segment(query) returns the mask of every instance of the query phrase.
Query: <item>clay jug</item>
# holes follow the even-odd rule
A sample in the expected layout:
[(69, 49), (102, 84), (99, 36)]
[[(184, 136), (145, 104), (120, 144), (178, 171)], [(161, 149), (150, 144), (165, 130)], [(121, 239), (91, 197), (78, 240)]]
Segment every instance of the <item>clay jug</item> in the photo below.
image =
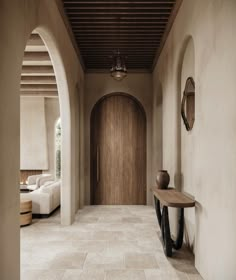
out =
[(157, 173), (156, 181), (157, 185), (158, 188), (161, 189), (167, 189), (170, 181), (170, 177), (167, 171), (168, 170), (159, 170)]

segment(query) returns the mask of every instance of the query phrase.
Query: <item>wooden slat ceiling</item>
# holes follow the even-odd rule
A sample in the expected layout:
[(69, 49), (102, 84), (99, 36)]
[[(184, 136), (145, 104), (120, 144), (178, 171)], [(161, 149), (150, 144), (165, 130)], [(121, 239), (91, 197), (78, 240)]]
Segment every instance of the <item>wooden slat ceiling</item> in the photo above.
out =
[(26, 46), (22, 65), (21, 82), (21, 96), (33, 96), (54, 97), (58, 96), (55, 76), (51, 60), (49, 54), (45, 45), (41, 38), (37, 33), (33, 33), (30, 37), (28, 41)]
[(87, 71), (92, 71), (110, 69), (111, 65), (111, 56), (115, 50), (119, 49), (122, 55), (126, 56), (126, 65), (129, 70), (146, 70), (151, 71), (155, 62), (156, 58), (160, 52), (181, 2), (180, 0), (155, 0), (151, 1), (139, 0), (132, 0), (128, 1), (124, 0), (117, 1), (113, 0), (64, 0), (63, 4), (83, 60), (83, 63)]

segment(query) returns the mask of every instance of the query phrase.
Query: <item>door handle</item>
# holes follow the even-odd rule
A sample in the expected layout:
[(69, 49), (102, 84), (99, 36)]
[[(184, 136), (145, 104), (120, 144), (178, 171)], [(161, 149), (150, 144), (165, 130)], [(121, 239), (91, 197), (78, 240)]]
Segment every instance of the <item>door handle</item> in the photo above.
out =
[(96, 168), (97, 182), (98, 183), (100, 179), (100, 159), (99, 146), (97, 146), (97, 150), (96, 161)]

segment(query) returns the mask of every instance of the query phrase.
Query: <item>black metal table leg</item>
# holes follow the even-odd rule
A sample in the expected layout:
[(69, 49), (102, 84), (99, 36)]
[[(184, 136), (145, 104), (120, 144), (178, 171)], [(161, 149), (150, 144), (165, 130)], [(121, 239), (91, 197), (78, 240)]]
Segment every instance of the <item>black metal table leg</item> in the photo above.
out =
[(154, 195), (154, 199), (156, 212), (157, 217), (160, 228), (161, 228), (161, 213), (160, 206), (160, 202)]
[(179, 210), (178, 208), (178, 232), (176, 241), (173, 241), (173, 248), (177, 250), (179, 250), (182, 246), (183, 242), (184, 230), (184, 208), (180, 208)]
[(177, 250), (181, 248), (182, 246), (183, 241), (184, 225), (184, 208), (179, 208), (178, 211), (178, 229), (177, 238), (174, 242), (171, 237), (169, 221), (168, 208), (167, 206), (163, 206), (162, 211), (161, 210), (160, 201), (154, 195), (155, 207), (156, 213), (159, 225), (161, 229), (162, 239), (164, 250), (166, 256), (171, 257), (172, 255), (172, 248), (176, 249)]

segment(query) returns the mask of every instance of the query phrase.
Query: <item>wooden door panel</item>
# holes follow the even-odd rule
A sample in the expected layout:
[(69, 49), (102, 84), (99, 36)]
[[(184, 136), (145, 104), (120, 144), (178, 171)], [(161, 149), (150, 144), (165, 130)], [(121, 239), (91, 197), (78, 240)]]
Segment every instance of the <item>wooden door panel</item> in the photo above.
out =
[[(122, 95), (113, 95), (103, 99), (102, 101), (98, 103), (93, 111), (91, 119), (91, 199), (93, 204), (146, 204), (146, 120), (144, 112), (138, 103), (133, 99), (128, 96)], [(99, 172), (99, 181), (97, 178)]]

